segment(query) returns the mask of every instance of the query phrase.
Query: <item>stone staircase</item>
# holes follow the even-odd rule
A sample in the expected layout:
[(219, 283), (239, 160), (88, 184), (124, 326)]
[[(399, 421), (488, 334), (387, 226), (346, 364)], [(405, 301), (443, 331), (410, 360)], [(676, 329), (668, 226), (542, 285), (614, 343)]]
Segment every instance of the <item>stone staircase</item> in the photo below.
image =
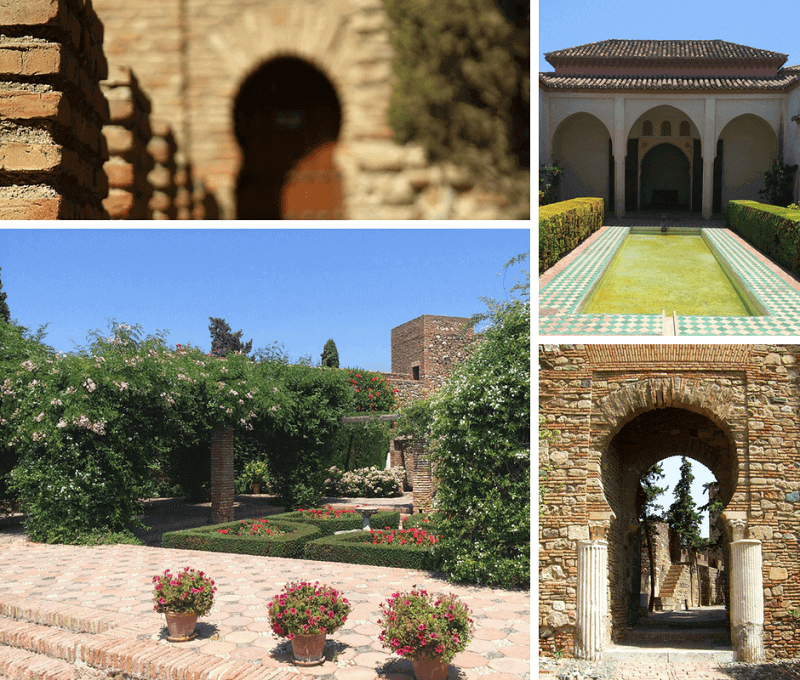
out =
[(195, 652), (188, 648), (153, 639), (152, 621), (145, 623), (141, 617), (61, 604), (54, 601), (16, 598), (0, 594), (0, 680), (105, 680), (112, 677), (142, 680), (278, 680), (291, 676), (296, 680), (301, 677), (293, 667), (277, 668), (230, 660)]
[(677, 610), (681, 608), (681, 604), (675, 600), (675, 592), (684, 572), (686, 565), (678, 563), (679, 564), (672, 564), (666, 576), (659, 589), (659, 597), (654, 598), (654, 609), (657, 611)]

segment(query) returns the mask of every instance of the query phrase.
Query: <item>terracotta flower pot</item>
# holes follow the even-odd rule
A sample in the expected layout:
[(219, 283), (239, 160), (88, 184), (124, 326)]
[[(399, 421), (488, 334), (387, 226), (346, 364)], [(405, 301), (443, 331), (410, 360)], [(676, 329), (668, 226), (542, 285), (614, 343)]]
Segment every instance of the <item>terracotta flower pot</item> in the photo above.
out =
[(193, 612), (165, 612), (166, 621), (169, 634), (166, 639), (172, 642), (179, 642), (190, 641), (196, 636), (195, 629), (197, 618), (197, 614)]
[(449, 664), (438, 657), (436, 658), (416, 658), (412, 659), (412, 664), (415, 677), (418, 680), (446, 680), (449, 670)]
[(252, 493), (255, 495), (259, 495), (261, 492), (261, 484), (262, 483), (258, 482), (252, 484)]
[(326, 638), (326, 633), (312, 635), (295, 635), (291, 641), (293, 658), (295, 665), (302, 666), (310, 666), (319, 665), (324, 662), (324, 649)]

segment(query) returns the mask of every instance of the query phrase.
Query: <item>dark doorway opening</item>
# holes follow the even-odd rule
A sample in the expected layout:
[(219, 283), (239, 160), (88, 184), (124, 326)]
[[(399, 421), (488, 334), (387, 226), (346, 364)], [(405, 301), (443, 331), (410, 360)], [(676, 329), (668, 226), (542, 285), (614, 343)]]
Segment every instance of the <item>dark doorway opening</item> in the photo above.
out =
[(642, 159), (640, 186), (641, 193), (640, 204), (642, 209), (668, 209), (689, 211), (692, 188), (689, 159), (677, 147), (663, 142), (649, 150)]
[(243, 153), (243, 160), (236, 187), (238, 219), (340, 219), (344, 216), (342, 178), (333, 163), (333, 152), (341, 125), (341, 106), (333, 85), (319, 69), (304, 60), (292, 57), (278, 57), (264, 64), (247, 78), (234, 102), (234, 130)]

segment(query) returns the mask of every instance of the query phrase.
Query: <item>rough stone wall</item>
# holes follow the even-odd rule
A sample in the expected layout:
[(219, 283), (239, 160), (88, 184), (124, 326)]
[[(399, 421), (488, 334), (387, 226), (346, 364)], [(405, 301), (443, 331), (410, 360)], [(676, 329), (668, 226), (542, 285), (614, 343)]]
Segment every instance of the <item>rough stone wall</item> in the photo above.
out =
[(462, 333), (462, 328), (469, 322), (469, 318), (423, 315), (391, 330), (392, 355), (392, 373), (409, 376), (413, 374), (413, 367), (419, 366), (419, 379), (428, 382), (433, 390), (437, 389), (446, 381), (455, 365), (464, 361), (467, 356), (467, 349), (474, 337), (474, 330), (472, 326)]
[[(650, 522), (655, 569), (655, 597), (659, 597), (661, 585), (669, 570), (671, 563), (669, 545), (669, 527), (665, 522)], [(646, 607), (650, 597), (650, 560), (643, 529), (642, 528), (641, 547), (641, 594), (646, 596), (641, 599), (640, 606)]]
[(145, 149), (151, 138), (150, 119), (151, 106), (147, 96), (143, 93), (133, 72), (128, 67), (112, 66), (107, 80), (100, 84), (108, 100), (110, 112), (109, 124), (102, 129), (111, 156), (104, 166), (109, 179), (109, 196), (102, 202), (111, 219), (124, 219), (139, 220), (152, 218), (149, 202), (152, 190), (147, 178), (152, 162)]
[(132, 66), (153, 103), (154, 115), (168, 122), (195, 173), (218, 198), (222, 218), (235, 218), (235, 183), (242, 156), (233, 132), (233, 100), (247, 77), (268, 60), (278, 56), (295, 56), (308, 61), (324, 72), (336, 90), (342, 109), (342, 127), (334, 159), (344, 178), (346, 218), (353, 219), (496, 219), (503, 216), (504, 198), (477, 187), (455, 166), (429, 164), (421, 147), (395, 145), (386, 119), (394, 80), (388, 22), (381, 0), (168, 0), (94, 0), (95, 9), (105, 23), (109, 61)]
[[(631, 593), (627, 589), (630, 548), (627, 537), (638, 531), (632, 484), (650, 465), (670, 455), (688, 455), (709, 467), (718, 479), (727, 519), (741, 518), (747, 521), (746, 537), (762, 540), (765, 608), (764, 641), (767, 657), (800, 657), (800, 623), (788, 610), (800, 608), (800, 479), (800, 391), (798, 387), (797, 346), (757, 345), (545, 345), (540, 348), (540, 413), (546, 417), (545, 428), (559, 433), (542, 454), (540, 464), (550, 468), (542, 482), (544, 489), (540, 519), (540, 633), (550, 634), (541, 648), (571, 652), (575, 620), (577, 560), (576, 541), (588, 539), (590, 525), (606, 525), (609, 542), (609, 592), (612, 636), (618, 638), (625, 628)], [(666, 417), (684, 411), (692, 431), (640, 454), (629, 472), (615, 464), (627, 453), (623, 427), (647, 417)]]
[(106, 216), (101, 202), (108, 195), (108, 180), (102, 166), (108, 155), (100, 130), (109, 115), (108, 104), (98, 83), (107, 76), (107, 62), (103, 52), (104, 27), (89, 3), (72, 0), (26, 0), (0, 4), (0, 187), (0, 219), (100, 219)]

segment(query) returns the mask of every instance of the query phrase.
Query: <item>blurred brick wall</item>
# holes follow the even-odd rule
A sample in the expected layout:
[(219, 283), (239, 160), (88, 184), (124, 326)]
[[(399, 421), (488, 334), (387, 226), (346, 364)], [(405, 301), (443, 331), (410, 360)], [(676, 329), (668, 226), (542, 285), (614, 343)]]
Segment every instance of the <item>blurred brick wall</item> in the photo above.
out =
[(100, 81), (107, 77), (108, 66), (103, 51), (104, 28), (89, 3), (63, 0), (26, 0), (0, 3), (0, 179), (0, 219), (97, 219), (106, 216), (101, 201), (108, 195), (108, 179), (102, 167), (108, 153), (100, 130), (109, 115), (108, 104), (100, 88)]

